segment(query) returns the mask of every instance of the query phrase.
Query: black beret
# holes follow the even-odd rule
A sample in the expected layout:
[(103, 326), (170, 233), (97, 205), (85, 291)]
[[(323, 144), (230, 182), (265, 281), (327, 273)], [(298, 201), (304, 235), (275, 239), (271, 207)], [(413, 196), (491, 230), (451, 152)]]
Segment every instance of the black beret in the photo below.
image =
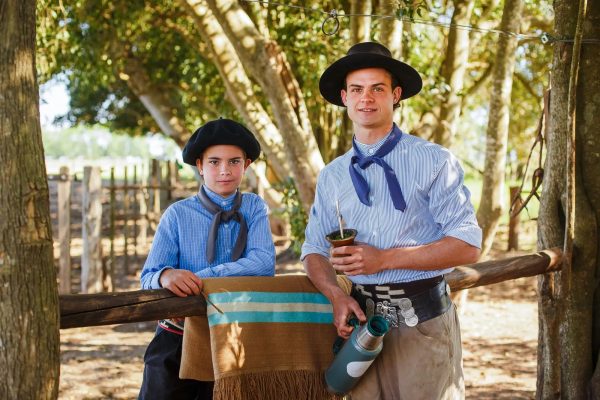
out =
[(182, 152), (183, 161), (188, 164), (195, 166), (197, 160), (208, 147), (215, 145), (234, 145), (239, 147), (245, 152), (248, 159), (254, 161), (260, 156), (261, 150), (260, 145), (252, 133), (245, 127), (239, 123), (229, 119), (220, 118), (206, 123), (195, 131), (186, 144)]

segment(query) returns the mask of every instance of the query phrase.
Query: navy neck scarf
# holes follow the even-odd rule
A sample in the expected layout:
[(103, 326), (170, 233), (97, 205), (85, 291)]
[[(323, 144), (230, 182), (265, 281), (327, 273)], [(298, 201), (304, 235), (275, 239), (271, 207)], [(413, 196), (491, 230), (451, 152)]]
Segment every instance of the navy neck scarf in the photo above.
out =
[(215, 256), (215, 250), (219, 226), (221, 222), (227, 222), (233, 219), (240, 223), (240, 230), (232, 254), (232, 260), (235, 261), (239, 259), (245, 248), (247, 240), (248, 229), (244, 218), (242, 214), (239, 210), (242, 202), (242, 196), (239, 189), (236, 194), (234, 200), (233, 208), (229, 211), (225, 211), (218, 205), (211, 200), (205, 192), (202, 185), (197, 195), (200, 202), (206, 210), (210, 212), (213, 216), (206, 248), (206, 256), (209, 263), (213, 263)]
[(358, 164), (361, 169), (365, 169), (374, 163), (383, 168), (388, 187), (395, 209), (402, 211), (407, 207), (397, 178), (393, 170), (382, 158), (393, 150), (402, 137), (402, 133), (398, 127), (394, 124), (392, 131), (388, 137), (375, 154), (368, 156), (362, 155), (356, 144), (355, 139), (353, 142), (354, 155), (352, 156), (349, 168), (350, 175), (356, 192), (361, 202), (369, 207), (371, 204), (369, 197), (370, 189), (364, 177), (355, 169), (354, 164)]

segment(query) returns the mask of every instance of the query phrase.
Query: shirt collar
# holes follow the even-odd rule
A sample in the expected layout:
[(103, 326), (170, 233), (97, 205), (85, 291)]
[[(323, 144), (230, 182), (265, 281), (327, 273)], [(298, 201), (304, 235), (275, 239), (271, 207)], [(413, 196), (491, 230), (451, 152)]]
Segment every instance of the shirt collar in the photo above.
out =
[(391, 130), (379, 141), (373, 144), (365, 144), (358, 141), (354, 135), (353, 139), (362, 154), (370, 155), (375, 153), (382, 145), (396, 127), (396, 123), (393, 123)]
[(223, 209), (227, 209), (232, 208), (236, 193), (235, 192), (227, 197), (223, 197), (209, 189), (206, 185), (203, 185), (205, 191), (207, 195), (210, 199), (212, 201)]

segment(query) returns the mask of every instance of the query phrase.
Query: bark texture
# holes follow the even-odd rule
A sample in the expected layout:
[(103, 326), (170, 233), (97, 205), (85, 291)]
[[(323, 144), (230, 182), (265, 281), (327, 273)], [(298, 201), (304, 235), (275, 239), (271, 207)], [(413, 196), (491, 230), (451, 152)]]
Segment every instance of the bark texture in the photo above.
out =
[[(505, 200), (506, 196), (504, 186), (509, 123), (509, 110), (514, 68), (516, 55), (517, 38), (513, 36), (501, 35), (499, 37), (493, 73), (493, 79), (489, 113), (489, 118), (486, 136), (486, 148), (484, 174), (482, 189), (481, 202), (477, 214), (477, 218), (483, 232), (482, 249), (483, 258), (489, 251), (498, 226), (499, 220), (505, 207)], [(522, 0), (506, 0), (504, 7), (500, 30), (518, 33), (520, 24), (523, 4)]]
[[(449, 29), (448, 44), (446, 48), (446, 54), (442, 68), (442, 76), (445, 84), (444, 89), (444, 96), (440, 107), (439, 116), (439, 122), (433, 134), (433, 138), (436, 143), (446, 147), (451, 147), (453, 138), (456, 131), (456, 127), (460, 114), (462, 102), (462, 93), (464, 85), (464, 78), (467, 68), (469, 53), (470, 40), (468, 31), (464, 29), (458, 29), (454, 27)], [(458, 0), (454, 2), (454, 9), (451, 22), (454, 25), (468, 25), (470, 21), (474, 5), (474, 0)]]
[[(581, 52), (576, 99), (575, 127), (576, 145), (575, 181), (576, 195), (574, 201), (575, 213), (572, 262), (570, 270), (542, 277), (540, 281), (540, 340), (538, 346), (538, 368), (537, 399), (566, 399), (599, 398), (599, 394), (595, 389), (598, 385), (597, 361), (598, 357), (599, 329), (597, 278), (600, 265), (598, 258), (599, 234), (598, 230), (600, 183), (597, 166), (600, 159), (600, 142), (597, 131), (600, 121), (600, 79), (597, 68), (600, 58), (597, 46), (583, 43)], [(568, 111), (569, 86), (573, 49), (573, 43), (555, 42), (551, 84), (550, 117), (547, 139), (548, 148), (539, 220), (538, 246), (542, 247), (552, 243), (562, 246), (564, 242), (567, 193), (566, 182), (567, 140), (570, 130)], [(573, 38), (575, 34), (579, 2), (555, 1), (555, 32), (558, 37)], [(588, 2), (587, 16), (583, 21), (583, 38), (596, 38), (600, 33), (600, 3)]]
[(35, 68), (35, 0), (3, 0), (0, 4), (0, 163), (3, 169), (0, 180), (0, 399), (56, 399), (58, 392), (59, 364), (59, 319), (56, 274), (53, 261), (48, 192), (39, 119), (38, 92)]
[[(384, 18), (380, 20), (379, 37), (379, 42), (385, 45), (391, 52), (393, 57), (397, 59), (402, 59), (402, 51), (403, 21), (395, 17), (393, 18)], [(391, 16), (395, 16), (398, 9), (398, 3), (394, 1), (382, 1), (379, 6), (382, 15)]]
[[(365, 16), (372, 13), (372, 7), (371, 0), (350, 0), (350, 6), (351, 10), (350, 13), (357, 16), (350, 17), (351, 39), (351, 43), (352, 45), (359, 42), (369, 41), (371, 34), (371, 17)], [(360, 16), (356, 14), (361, 14)]]
[(153, 84), (141, 61), (131, 54), (124, 54), (123, 63), (123, 71), (119, 74), (121, 78), (125, 80), (132, 91), (140, 100), (145, 107), (156, 122), (164, 134), (170, 137), (179, 145), (182, 149), (191, 135), (188, 129), (184, 126), (182, 121), (177, 112), (177, 107), (171, 101), (167, 92)]

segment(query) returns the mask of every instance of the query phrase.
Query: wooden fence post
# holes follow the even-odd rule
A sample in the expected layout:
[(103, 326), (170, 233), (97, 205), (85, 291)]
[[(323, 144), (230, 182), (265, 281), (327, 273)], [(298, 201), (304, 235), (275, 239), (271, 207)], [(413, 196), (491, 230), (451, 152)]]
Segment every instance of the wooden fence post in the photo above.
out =
[(152, 174), (152, 178), (151, 185), (153, 188), (152, 212), (153, 216), (153, 222), (158, 223), (160, 217), (161, 203), (161, 192), (160, 188), (161, 184), (161, 166), (159, 160), (152, 159), (152, 169), (151, 167)]
[(110, 169), (110, 186), (109, 190), (110, 194), (110, 209), (109, 236), (110, 245), (109, 266), (109, 274), (114, 274), (115, 266), (115, 233), (116, 209), (117, 205), (116, 203), (115, 172), (115, 168), (113, 165)]
[(58, 205), (57, 209), (58, 217), (58, 234), (60, 254), (59, 259), (59, 294), (71, 294), (71, 267), (70, 244), (71, 235), (70, 228), (71, 182), (68, 167), (63, 166), (59, 169), (60, 176), (58, 184)]
[(140, 216), (139, 212), (139, 208), (136, 204), (141, 188), (138, 184), (137, 164), (133, 164), (133, 169), (132, 186), (134, 189), (133, 199), (134, 203), (133, 210), (133, 230), (132, 235), (134, 255), (134, 261), (137, 265), (138, 259), (138, 245), (137, 240), (138, 232), (137, 227)]
[(123, 271), (126, 276), (129, 272), (129, 249), (128, 244), (129, 240), (129, 233), (128, 229), (129, 221), (129, 211), (130, 207), (129, 200), (129, 190), (128, 169), (127, 165), (124, 166), (123, 185), (123, 242), (124, 262), (124, 266)]
[(81, 293), (98, 293), (103, 291), (104, 287), (104, 282), (103, 269), (101, 255), (101, 222), (102, 216), (101, 193), (102, 189), (101, 180), (101, 176), (99, 167), (84, 166), (82, 197), (82, 230), (83, 250), (81, 258)]
[(167, 203), (170, 203), (173, 197), (173, 195), (172, 191), (174, 187), (172, 165), (173, 163), (169, 160), (167, 160), (166, 163), (166, 180), (165, 178), (166, 184), (166, 194), (165, 198)]
[(142, 245), (142, 252), (145, 252), (146, 247), (147, 243), (148, 215), (148, 203), (147, 203), (149, 196), (148, 190), (148, 186), (147, 171), (140, 171), (141, 180), (140, 185), (140, 189), (138, 192), (138, 203), (140, 218), (140, 228), (138, 233), (137, 242)]
[[(514, 216), (512, 212), (510, 215), (508, 233), (508, 245), (507, 249), (508, 251), (520, 249), (519, 248), (520, 216), (520, 212)], [(519, 187), (510, 187), (510, 200), (512, 204), (511, 210), (517, 210), (521, 209), (522, 204), (522, 200), (519, 191)]]

